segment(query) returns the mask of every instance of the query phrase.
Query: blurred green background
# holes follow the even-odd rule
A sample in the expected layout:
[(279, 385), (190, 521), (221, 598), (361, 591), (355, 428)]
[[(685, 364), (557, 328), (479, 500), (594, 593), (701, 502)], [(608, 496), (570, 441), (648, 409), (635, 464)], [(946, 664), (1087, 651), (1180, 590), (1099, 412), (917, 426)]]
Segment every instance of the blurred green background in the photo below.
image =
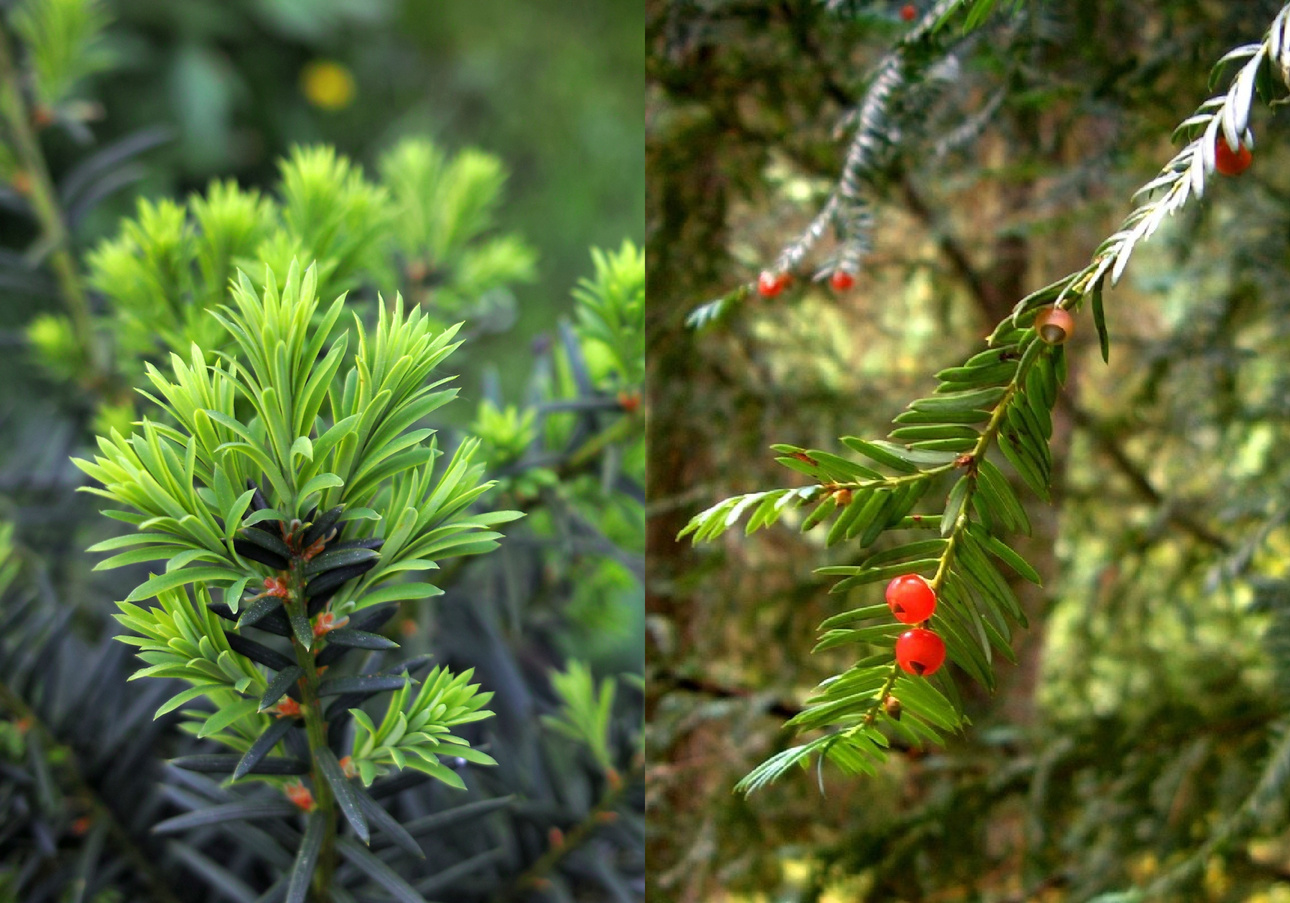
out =
[[(543, 0), (522, 4), (491, 0), (468, 3), (397, 0), (125, 0), (108, 6), (115, 19), (108, 35), (113, 67), (92, 77), (80, 93), (102, 102), (101, 118), (87, 123), (97, 146), (161, 125), (170, 128), (172, 140), (143, 156), (139, 179), (106, 199), (74, 229), (77, 246), (84, 248), (114, 231), (121, 216), (133, 211), (135, 192), (177, 196), (202, 188), (215, 176), (264, 187), (273, 183), (277, 159), (296, 143), (328, 143), (370, 169), (378, 154), (406, 134), (426, 134), (451, 152), (472, 144), (500, 156), (511, 172), (498, 225), (525, 236), (538, 251), (538, 280), (516, 289), (518, 323), (504, 341), (508, 350), (552, 326), (558, 313), (569, 309), (569, 288), (590, 269), (589, 245), (616, 247), (625, 237), (642, 240), (644, 217), (644, 89), (643, 56), (643, 10), (636, 0)], [(55, 179), (88, 151), (63, 135), (48, 143)], [(512, 397), (529, 369), (528, 355), (509, 353), (501, 381)], [(472, 358), (499, 358), (487, 340), (472, 347)], [(16, 242), (9, 222), (5, 244)]]

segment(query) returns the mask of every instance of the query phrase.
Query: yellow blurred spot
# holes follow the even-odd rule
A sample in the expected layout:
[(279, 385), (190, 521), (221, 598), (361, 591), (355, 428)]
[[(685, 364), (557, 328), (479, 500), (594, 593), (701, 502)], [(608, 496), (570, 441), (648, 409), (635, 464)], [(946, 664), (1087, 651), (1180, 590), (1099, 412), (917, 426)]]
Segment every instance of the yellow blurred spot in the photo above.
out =
[(1159, 870), (1159, 861), (1153, 852), (1146, 852), (1127, 864), (1128, 871), (1135, 881), (1146, 882), (1157, 874)]
[(1206, 864), (1204, 880), (1205, 889), (1213, 899), (1225, 896), (1231, 887), (1231, 880), (1226, 872), (1224, 860), (1216, 856), (1210, 858)]
[(301, 74), (301, 88), (310, 104), (325, 110), (339, 110), (345, 108), (353, 101), (356, 91), (355, 81), (349, 69), (336, 61), (318, 60), (306, 65)]

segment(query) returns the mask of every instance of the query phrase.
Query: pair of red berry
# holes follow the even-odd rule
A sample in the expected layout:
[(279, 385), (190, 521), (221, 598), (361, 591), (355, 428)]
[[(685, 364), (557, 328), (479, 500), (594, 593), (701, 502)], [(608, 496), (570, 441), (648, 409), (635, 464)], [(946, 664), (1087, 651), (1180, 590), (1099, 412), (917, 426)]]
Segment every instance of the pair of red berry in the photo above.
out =
[[(892, 580), (886, 588), (886, 601), (897, 620), (907, 624), (919, 624), (931, 617), (935, 610), (937, 602), (935, 591), (923, 577), (916, 575), (903, 575)], [(946, 656), (945, 642), (934, 632), (925, 628), (916, 627), (901, 634), (897, 640), (895, 649), (898, 666), (911, 675), (929, 677), (942, 666)]]
[[(757, 291), (762, 297), (771, 298), (780, 294), (791, 283), (791, 276), (784, 272), (773, 272), (768, 270), (761, 273), (757, 283)], [(849, 290), (855, 285), (855, 279), (854, 274), (844, 269), (837, 269), (832, 274), (829, 281), (833, 289), (840, 292)]]

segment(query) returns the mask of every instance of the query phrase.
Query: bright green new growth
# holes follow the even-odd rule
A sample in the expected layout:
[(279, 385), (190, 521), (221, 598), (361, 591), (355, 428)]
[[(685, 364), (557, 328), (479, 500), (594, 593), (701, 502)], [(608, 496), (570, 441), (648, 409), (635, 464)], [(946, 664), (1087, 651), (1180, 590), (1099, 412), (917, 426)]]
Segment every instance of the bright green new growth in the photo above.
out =
[(595, 273), (593, 277), (581, 280), (573, 295), (578, 302), (576, 328), (591, 354), (593, 349), (600, 349), (607, 359), (608, 379), (616, 389), (639, 388), (644, 382), (644, 340), (645, 268), (644, 251), (625, 241), (617, 252), (592, 251)]
[(509, 283), (533, 280), (535, 253), (514, 234), (479, 238), (492, 229), (506, 174), (498, 158), (476, 150), (465, 150), (452, 159), (429, 141), (403, 141), (380, 158), (378, 170), (390, 193), (393, 213), (400, 226), (397, 232), (397, 250), (411, 268), (424, 268), (427, 282), (440, 282), (448, 278), (446, 297), (436, 298), (436, 306), (455, 309)]
[[(100, 569), (162, 559), (168, 564), (122, 601), (118, 619), (137, 634), (124, 636), (147, 665), (134, 675), (179, 678), (193, 685), (160, 707), (158, 717), (204, 695), (215, 704), (215, 712), (185, 710), (188, 730), (245, 753), (263, 736), (278, 741), (269, 713), (308, 666), (261, 646), (249, 658), (229, 645), (233, 639), (212, 606), (210, 587), (221, 586), (231, 614), (240, 611), (243, 593), (279, 581), (298, 656), (319, 653), (318, 626), (381, 603), (430, 596), (441, 591), (430, 582), (396, 582), (406, 574), (435, 570), (443, 558), (487, 552), (501, 536), (490, 528), (519, 517), (517, 512), (472, 513), (469, 506), (494, 484), (482, 480), (483, 466), (472, 460), (479, 443), (468, 439), (441, 467), (433, 430), (413, 426), (456, 395), (431, 374), (455, 348), (456, 327), (439, 331), (417, 309), (404, 313), (401, 297), (381, 313), (371, 335), (355, 317), (357, 354), (347, 364), (348, 332), (328, 341), (345, 306), (343, 296), (319, 311), (314, 266), (302, 273), (293, 263), (280, 290), (271, 270), (260, 293), (244, 276), (232, 292), (234, 305), (211, 313), (231, 338), (233, 353), (209, 355), (194, 344), (189, 361), (173, 354), (171, 378), (149, 364), (154, 394), (144, 393), (167, 414), (168, 424), (144, 419), (135, 435), (100, 438), (101, 455), (76, 464), (104, 486), (85, 488), (121, 506), (104, 513), (136, 526), (138, 532), (100, 542), (93, 551), (122, 551), (99, 564)], [(459, 788), (461, 779), (436, 759), (442, 751), (484, 765), (493, 761), (450, 733), (453, 727), (490, 716), (483, 708), (491, 695), (437, 667), (414, 698), (406, 673), (379, 731), (357, 708), (353, 764), (366, 783), (394, 768), (412, 767)], [(302, 540), (289, 552), (286, 544), (328, 517), (327, 511), (354, 547), (323, 552), (333, 534), (322, 527), (312, 552)], [(308, 590), (329, 573), (346, 578), (326, 593)], [(328, 685), (310, 672), (311, 689), (326, 696)], [(261, 562), (279, 548), (284, 568)], [(161, 605), (149, 609), (132, 603), (155, 596)], [(349, 642), (370, 644), (383, 639), (365, 633)], [(312, 610), (312, 595), (327, 599), (320, 611)], [(193, 600), (183, 587), (195, 583)]]
[(108, 23), (109, 15), (100, 0), (46, 0), (24, 3), (12, 15), (13, 26), (31, 51), (32, 86), (38, 102), (47, 110), (51, 110), (68, 99), (79, 80), (111, 66), (112, 57), (102, 44), (101, 33)]
[[(193, 341), (208, 351), (222, 349), (229, 337), (204, 311), (226, 300), (229, 281), (241, 269), (255, 284), (263, 272), (286, 273), (292, 260), (314, 260), (318, 294), (328, 298), (361, 285), (398, 285), (391, 259), (402, 259), (411, 283), (424, 283), (433, 295), (433, 309), (458, 318), (483, 295), (532, 278), (535, 254), (518, 236), (491, 232), (504, 180), (500, 160), (472, 149), (451, 157), (427, 139), (405, 139), (380, 159), (378, 182), (370, 181), (359, 166), (329, 147), (298, 147), (280, 164), (281, 180), (274, 198), (228, 182), (213, 181), (205, 194), (192, 194), (186, 203), (140, 200), (136, 217), (125, 221), (119, 237), (101, 243), (88, 257), (90, 283), (109, 298), (118, 319), (115, 331), (124, 363), (136, 355), (151, 359), (164, 350), (184, 352)], [(51, 367), (59, 361), (50, 340), (37, 345)]]
[(243, 753), (269, 724), (270, 716), (260, 713), (260, 699), (268, 689), (269, 679), (253, 662), (231, 650), (219, 618), (210, 608), (211, 598), (205, 585), (196, 590), (196, 606), (182, 588), (160, 592), (158, 606), (147, 608), (123, 602), (115, 619), (138, 635), (124, 634), (117, 639), (139, 648), (139, 657), (149, 666), (136, 671), (131, 679), (150, 677), (182, 679), (193, 687), (173, 696), (155, 712), (158, 718), (204, 695), (216, 704), (215, 712), (184, 710), (189, 719), (182, 727), (200, 737), (209, 737)]
[(386, 714), (379, 727), (360, 709), (350, 709), (356, 726), (352, 758), (365, 787), (394, 768), (420, 770), (458, 789), (466, 789), (458, 774), (438, 761), (437, 754), (454, 755), (478, 764), (490, 765), (497, 764), (490, 756), (472, 748), (463, 740), (449, 733), (453, 727), (491, 717), (492, 713), (481, 708), (493, 697), (492, 693), (479, 693), (477, 685), (468, 684), (474, 669), (455, 676), (442, 667), (436, 667), (426, 676), (418, 693), (412, 695), (410, 679), (391, 696)]
[[(125, 506), (104, 513), (139, 527), (139, 532), (98, 543), (93, 552), (135, 547), (98, 564), (103, 569), (152, 560), (167, 560), (167, 569), (136, 589), (127, 601), (143, 600), (167, 589), (199, 581), (226, 587), (225, 601), (236, 612), (245, 586), (269, 570), (236, 554), (230, 544), (241, 528), (268, 521), (306, 520), (309, 510), (345, 505), (342, 524), (369, 524), (359, 537), (384, 539), (379, 565), (335, 595), (330, 607), (341, 613), (383, 602), (438, 594), (428, 582), (374, 587), (403, 573), (434, 569), (439, 558), (487, 552), (500, 535), (488, 529), (518, 516), (512, 513), (469, 514), (469, 505), (492, 485), (481, 481), (483, 466), (472, 463), (476, 442), (464, 442), (440, 473), (434, 466), (441, 454), (429, 429), (411, 429), (412, 425), (456, 396), (441, 380), (426, 383), (431, 371), (451, 353), (456, 327), (438, 332), (416, 309), (404, 316), (401, 298), (381, 316), (371, 339), (357, 320), (358, 350), (352, 364), (341, 373), (349, 336), (344, 332), (323, 351), (344, 304), (340, 297), (319, 315), (316, 326), (315, 269), (301, 273), (293, 266), (280, 293), (270, 270), (262, 296), (244, 277), (233, 293), (237, 309), (225, 308), (215, 316), (233, 338), (240, 356), (220, 355), (213, 361), (195, 344), (188, 362), (172, 354), (173, 380), (149, 364), (147, 372), (157, 394), (144, 393), (174, 419), (174, 427), (144, 419), (135, 435), (100, 438), (101, 456), (75, 463), (104, 486), (85, 489)], [(270, 506), (245, 518), (254, 496), (247, 482), (268, 481)]]
[(554, 673), (551, 678), (552, 686), (561, 699), (563, 705), (558, 715), (542, 717), (544, 724), (553, 730), (579, 743), (586, 744), (598, 765), (607, 772), (612, 768), (612, 759), (608, 743), (616, 683), (611, 678), (603, 678), (597, 686), (590, 668), (584, 663), (571, 659), (567, 671)]

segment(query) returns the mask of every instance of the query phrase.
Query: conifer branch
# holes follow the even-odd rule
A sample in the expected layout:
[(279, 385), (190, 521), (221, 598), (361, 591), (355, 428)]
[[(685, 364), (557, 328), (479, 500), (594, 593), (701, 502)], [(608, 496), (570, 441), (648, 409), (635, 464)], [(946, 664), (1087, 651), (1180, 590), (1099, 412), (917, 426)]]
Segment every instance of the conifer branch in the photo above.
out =
[[(933, 571), (928, 583), (938, 604), (926, 622), (937, 629), (951, 660), (985, 687), (994, 686), (992, 650), (1011, 657), (1008, 621), (1025, 624), (1024, 612), (993, 560), (1037, 584), (1040, 576), (998, 534), (1030, 531), (1025, 511), (986, 454), (995, 446), (1034, 493), (1047, 499), (1052, 470), (1052, 413), (1066, 376), (1063, 344), (1074, 325), (1067, 311), (1089, 298), (1104, 359), (1110, 353), (1102, 303), (1103, 281), (1118, 282), (1135, 248), (1193, 197), (1200, 198), (1219, 161), (1221, 141), (1233, 156), (1253, 145), (1249, 124), (1256, 87), (1268, 103), (1275, 100), (1270, 77), (1274, 63), (1286, 87), (1290, 87), (1290, 4), (1282, 9), (1262, 43), (1238, 48), (1218, 61), (1216, 77), (1228, 62), (1242, 63), (1226, 91), (1205, 102), (1176, 132), (1189, 138), (1187, 145), (1133, 199), (1142, 201), (1083, 267), (1022, 299), (989, 337), (986, 350), (939, 374), (935, 394), (912, 402), (885, 443), (847, 437), (841, 441), (868, 461), (863, 464), (823, 451), (778, 444), (779, 462), (815, 480), (814, 486), (756, 492), (725, 500), (694, 517), (680, 533), (697, 541), (715, 539), (748, 514), (747, 532), (772, 525), (791, 509), (816, 505), (801, 525), (804, 531), (832, 518), (825, 544), (854, 539), (865, 548), (886, 531), (933, 526), (910, 510), (939, 478), (961, 470), (935, 523), (941, 538), (915, 541), (871, 555), (860, 564), (820, 568), (818, 574), (845, 577), (833, 591)], [(824, 736), (775, 755), (744, 778), (738, 787), (750, 792), (819, 753), (851, 772), (869, 772), (883, 760), (890, 741), (879, 725), (916, 742), (939, 739), (938, 730), (959, 730), (964, 722), (952, 682), (941, 675), (935, 689), (928, 679), (941, 662), (919, 671), (881, 651), (821, 684), (803, 712), (788, 723), (801, 731), (824, 729)], [(886, 109), (901, 76), (896, 52), (880, 68), (860, 117), (861, 123), (835, 198), (842, 198), (882, 146), (880, 138), (865, 139), (880, 120), (863, 112)], [(825, 621), (818, 650), (851, 643), (886, 646), (901, 630), (882, 604), (843, 612)], [(786, 270), (798, 264), (822, 229), (819, 218), (776, 264)], [(942, 17), (959, 5), (947, 0), (933, 11)], [(695, 313), (700, 321), (716, 315), (711, 305)], [(1189, 524), (1194, 535), (1209, 533)], [(1145, 482), (1147, 495), (1159, 495)]]

